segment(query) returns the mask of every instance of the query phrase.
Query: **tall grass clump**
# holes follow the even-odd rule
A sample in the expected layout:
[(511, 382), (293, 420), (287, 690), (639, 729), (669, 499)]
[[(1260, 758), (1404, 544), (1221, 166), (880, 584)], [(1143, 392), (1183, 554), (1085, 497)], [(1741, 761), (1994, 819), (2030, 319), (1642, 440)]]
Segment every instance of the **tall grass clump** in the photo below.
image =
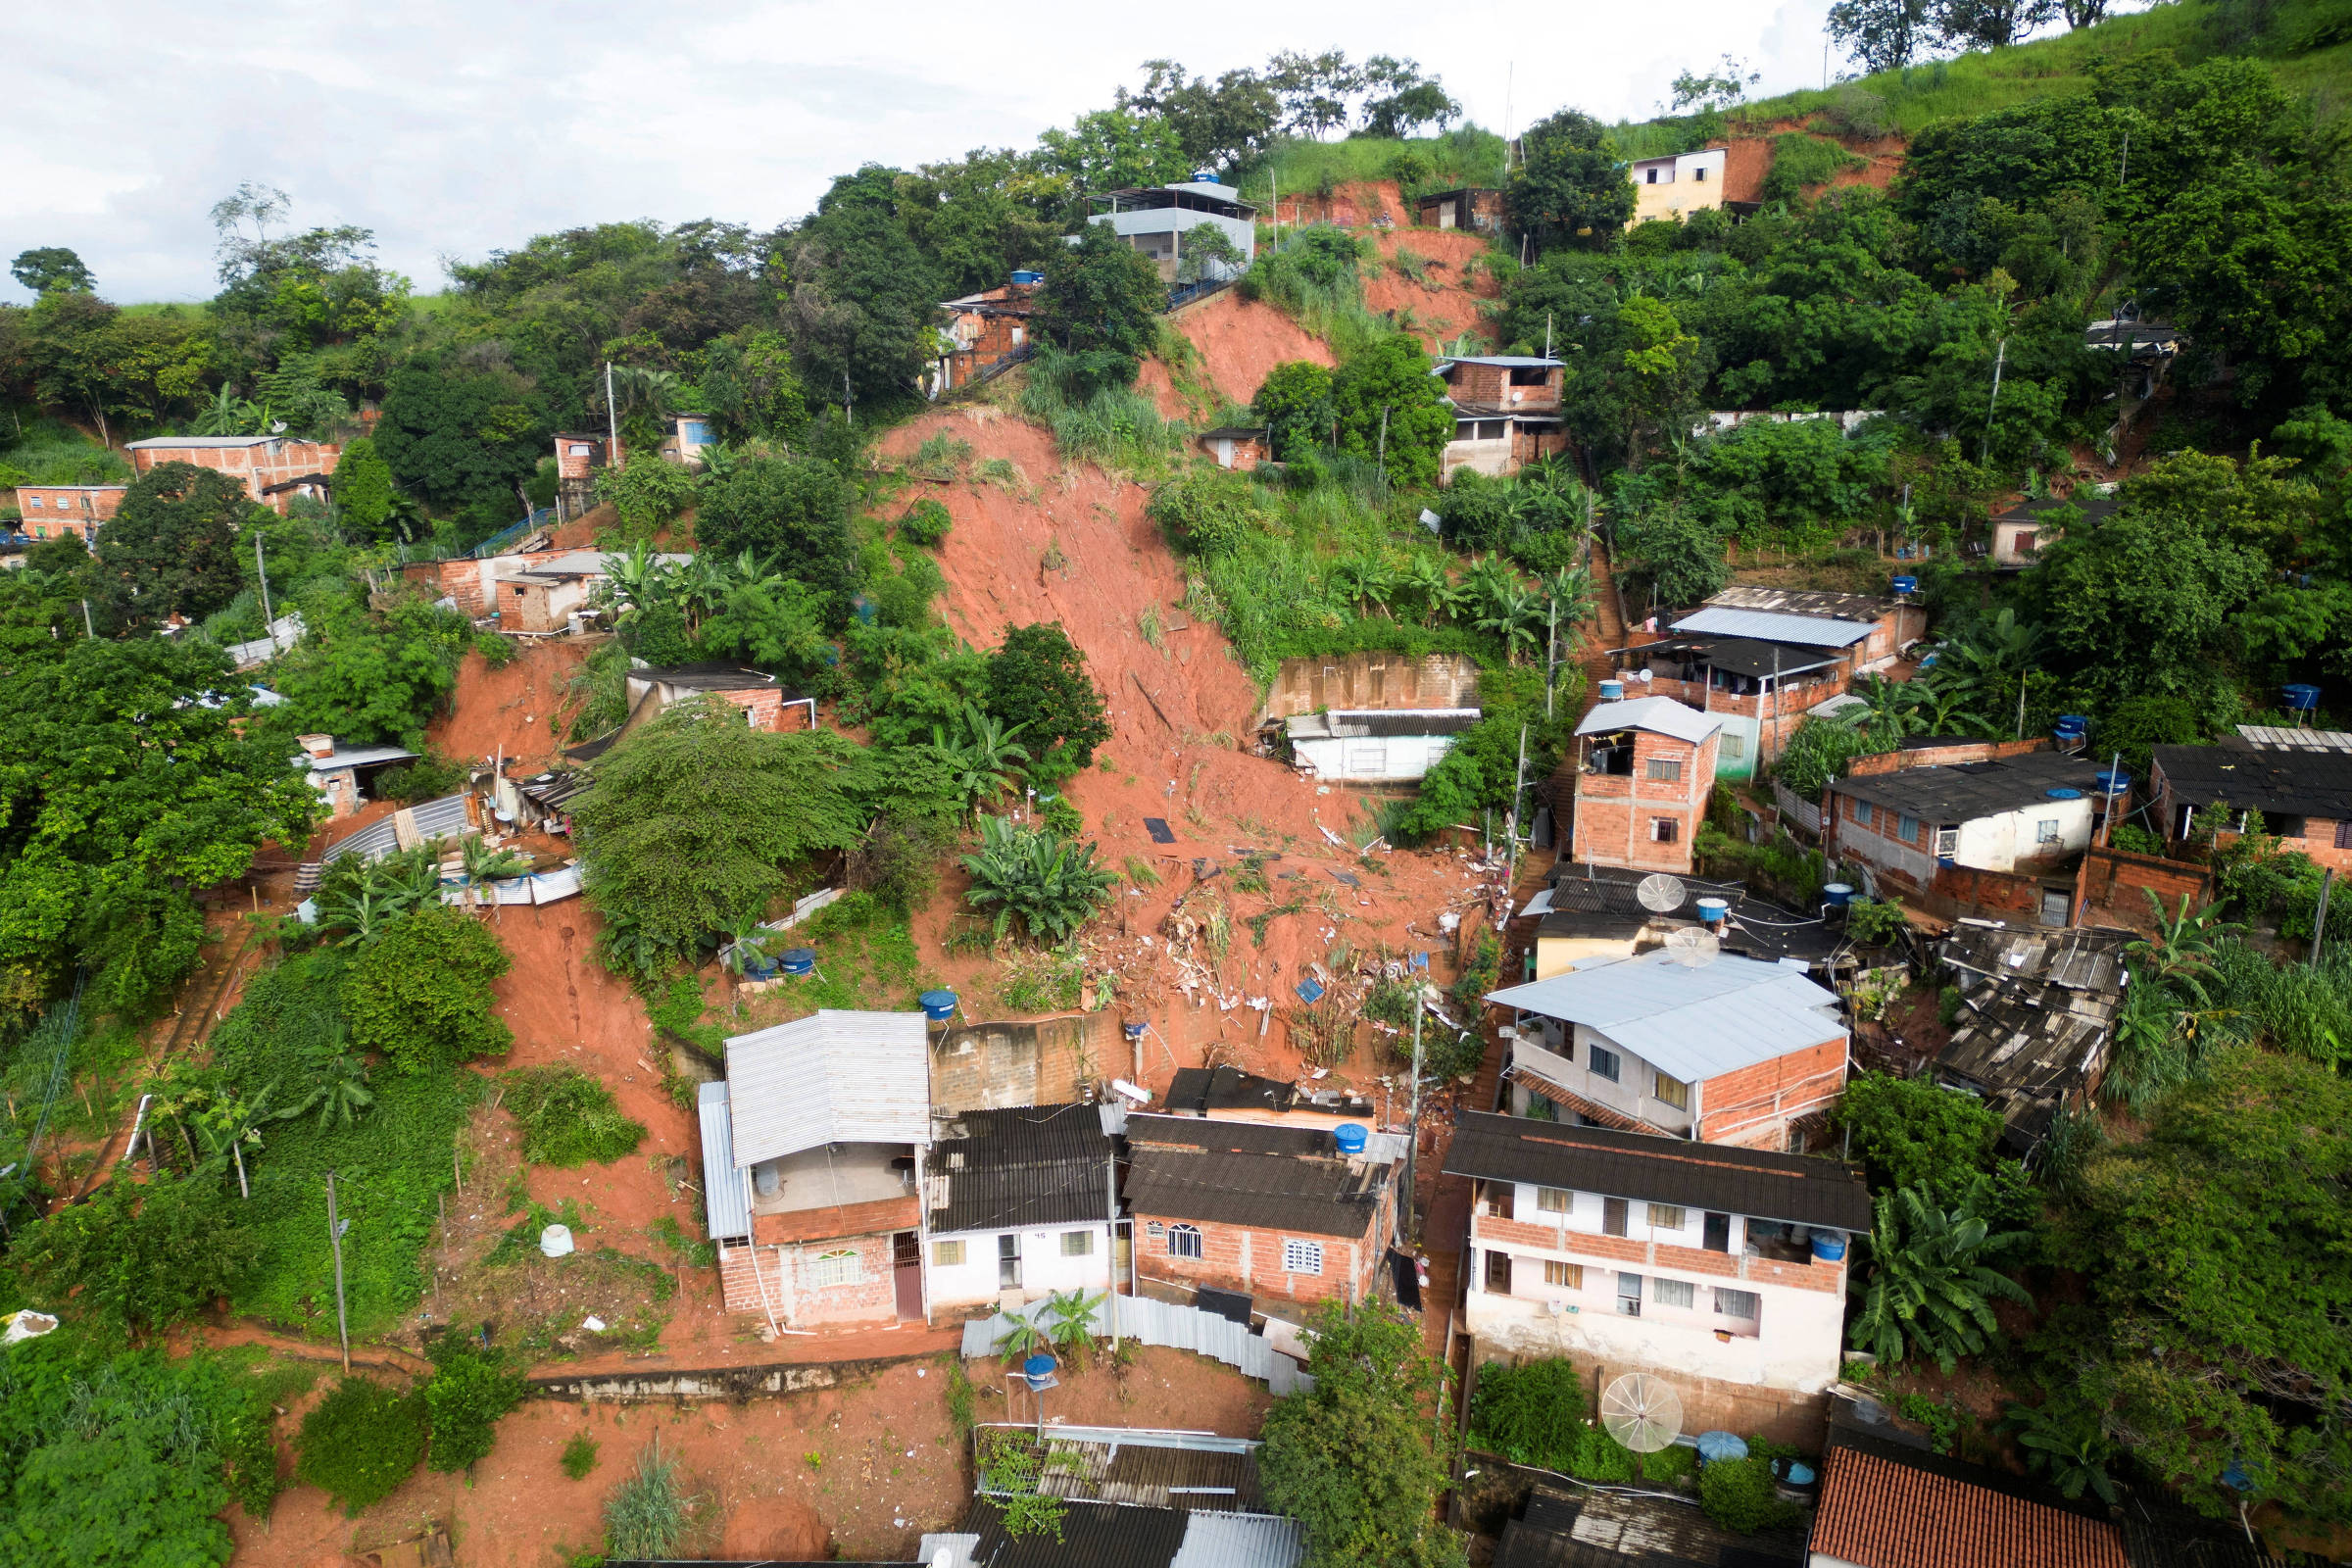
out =
[(1286, 237), (1280, 249), (1263, 250), (1235, 285), (1246, 297), (1272, 305), (1326, 341), (1343, 360), (1360, 351), (1389, 332), (1388, 324), (1363, 304), (1361, 267), (1373, 250), (1370, 241), (1329, 224), (1308, 225)]
[(1407, 204), (1422, 194), (1469, 185), (1494, 186), (1499, 182), (1504, 162), (1503, 138), (1492, 131), (1466, 123), (1439, 136), (1400, 139), (1357, 136), (1336, 141), (1290, 137), (1278, 140), (1240, 171), (1239, 183), (1251, 201), (1267, 200), (1276, 190), (1283, 194), (1328, 196), (1344, 183), (1396, 179)]
[(1190, 432), (1184, 422), (1165, 419), (1149, 397), (1130, 386), (1104, 386), (1086, 390), (1087, 368), (1048, 344), (1040, 344), (1018, 401), (1019, 413), (1050, 430), (1065, 459), (1090, 461), (1106, 469), (1148, 478), (1159, 475), (1183, 453)]

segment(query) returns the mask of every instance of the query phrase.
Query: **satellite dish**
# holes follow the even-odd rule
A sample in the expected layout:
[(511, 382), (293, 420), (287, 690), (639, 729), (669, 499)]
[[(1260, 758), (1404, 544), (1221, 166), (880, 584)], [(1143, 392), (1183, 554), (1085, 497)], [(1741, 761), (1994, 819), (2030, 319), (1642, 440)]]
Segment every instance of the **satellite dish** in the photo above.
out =
[(1637, 889), (1637, 898), (1642, 906), (1652, 912), (1665, 913), (1679, 908), (1686, 900), (1686, 889), (1680, 878), (1664, 873), (1652, 873), (1642, 880)]
[(1711, 962), (1720, 955), (1721, 941), (1715, 934), (1701, 927), (1677, 928), (1667, 936), (1664, 947), (1670, 960), (1683, 966), (1695, 968)]
[(1671, 1445), (1681, 1432), (1682, 1411), (1679, 1396), (1665, 1382), (1647, 1374), (1630, 1373), (1613, 1380), (1601, 1394), (1600, 1412), (1603, 1427), (1621, 1446), (1637, 1453), (1656, 1452)]

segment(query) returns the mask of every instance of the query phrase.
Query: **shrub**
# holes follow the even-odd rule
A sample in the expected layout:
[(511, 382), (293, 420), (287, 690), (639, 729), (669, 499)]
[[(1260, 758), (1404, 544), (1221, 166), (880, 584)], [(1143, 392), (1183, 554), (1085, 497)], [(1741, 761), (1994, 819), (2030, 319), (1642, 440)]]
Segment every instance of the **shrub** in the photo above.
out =
[(943, 542), (951, 530), (953, 518), (947, 508), (937, 500), (926, 498), (914, 503), (899, 520), (897, 526), (901, 539), (925, 548), (935, 548)]
[(499, 1078), (506, 1091), (506, 1102), (523, 1130), (522, 1156), (532, 1163), (571, 1169), (586, 1163), (609, 1163), (634, 1152), (647, 1132), (644, 1126), (620, 1114), (610, 1089), (597, 1078), (565, 1065), (510, 1070)]
[(613, 1558), (659, 1560), (673, 1557), (692, 1535), (701, 1498), (684, 1493), (676, 1474), (676, 1462), (660, 1454), (658, 1439), (640, 1453), (635, 1469), (608, 1500), (605, 1511), (606, 1543), (609, 1555)]
[(1928, 1080), (1901, 1078), (1879, 1072), (1866, 1072), (1848, 1082), (1832, 1115), (1833, 1123), (1851, 1135), (1851, 1153), (1868, 1167), (1876, 1185), (1884, 1187), (1924, 1186), (1940, 1192), (1964, 1181), (1987, 1165), (2002, 1125), (1999, 1115), (1975, 1098), (1946, 1091)]
[(1092, 916), (1117, 880), (1115, 873), (1096, 863), (1097, 847), (1091, 843), (1074, 843), (1046, 828), (1019, 825), (1004, 817), (982, 817), (980, 850), (961, 860), (973, 880), (965, 898), (975, 906), (999, 905), (994, 935), (1001, 941), (1016, 923), (1034, 938), (1058, 942), (1069, 937)]
[(496, 1422), (523, 1398), (525, 1390), (522, 1378), (501, 1356), (461, 1336), (449, 1335), (437, 1342), (432, 1355), (437, 1371), (421, 1392), (429, 1419), (431, 1469), (444, 1472), (459, 1471), (487, 1454), (493, 1445)]
[(1664, 1448), (1639, 1456), (1639, 1466), (1642, 1480), (1649, 1485), (1674, 1487), (1694, 1478), (1699, 1470), (1699, 1459), (1695, 1447), (1672, 1443)]
[(583, 1480), (592, 1472), (598, 1460), (599, 1443), (582, 1430), (573, 1434), (563, 1449), (560, 1462), (564, 1474), (574, 1481)]
[(275, 1498), (288, 1484), (279, 1475), (270, 1406), (257, 1398), (223, 1422), (220, 1444), (229, 1494), (255, 1522), (267, 1521)]
[(1567, 1358), (1539, 1359), (1516, 1367), (1494, 1361), (1482, 1367), (1471, 1413), (1470, 1443), (1518, 1462), (1557, 1470), (1568, 1470), (1584, 1431), (1585, 1403), (1576, 1369)]
[(1798, 1506), (1776, 1496), (1769, 1459), (1764, 1453), (1752, 1453), (1743, 1459), (1719, 1459), (1704, 1466), (1698, 1478), (1702, 1510), (1720, 1527), (1741, 1535), (1790, 1527), (1802, 1517)]
[(1148, 509), (1152, 517), (1195, 555), (1212, 559), (1231, 555), (1252, 536), (1270, 533), (1273, 515), (1259, 499), (1254, 482), (1240, 472), (1205, 466), (1192, 468), (1156, 488)]
[(1636, 1479), (1638, 1458), (1598, 1425), (1584, 1427), (1567, 1469), (1569, 1474), (1583, 1480), (1606, 1483), (1628, 1483)]
[(510, 1029), (494, 1012), (493, 981), (506, 973), (512, 961), (487, 925), (455, 907), (436, 906), (400, 918), (360, 951), (344, 987), (344, 1004), (354, 1045), (380, 1053), (405, 1071), (421, 1072), (484, 1054), (504, 1054), (513, 1040)]
[(68, 1306), (133, 1333), (153, 1332), (186, 1319), (224, 1292), (257, 1255), (259, 1244), (239, 1222), (234, 1207), (212, 1182), (163, 1180), (146, 1185), (119, 1179), (106, 1185), (89, 1203), (67, 1206), (17, 1235), (9, 1256), (35, 1299), (54, 1306)]
[(305, 1417), (297, 1437), (297, 1481), (323, 1490), (353, 1516), (388, 1495), (415, 1470), (427, 1442), (427, 1418), (422, 1398), (414, 1394), (402, 1394), (361, 1378), (347, 1376)]

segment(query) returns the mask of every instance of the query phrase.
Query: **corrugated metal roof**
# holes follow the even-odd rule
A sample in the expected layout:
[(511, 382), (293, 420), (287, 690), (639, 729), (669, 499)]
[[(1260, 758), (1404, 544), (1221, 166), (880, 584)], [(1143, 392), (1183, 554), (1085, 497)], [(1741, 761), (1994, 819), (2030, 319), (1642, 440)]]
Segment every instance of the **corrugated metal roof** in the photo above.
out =
[(1142, 1216), (1289, 1230), (1305, 1234), (1352, 1238), (1364, 1235), (1391, 1175), (1392, 1161), (1339, 1156), (1331, 1132), (1197, 1119), (1130, 1115), (1130, 1162), (1123, 1188), (1131, 1213)]
[(1103, 1224), (1115, 1215), (1110, 1173), (1112, 1147), (1094, 1105), (1069, 1105), (965, 1110), (940, 1125), (925, 1174), (925, 1201), (930, 1232), (940, 1235), (1050, 1225)]
[(698, 1097), (704, 1166), (703, 1174), (708, 1236), (714, 1240), (748, 1239), (752, 1233), (751, 1192), (746, 1172), (735, 1160), (730, 1123), (728, 1084), (722, 1080), (701, 1084)]
[(1194, 1513), (1189, 1517), (1183, 1541), (1168, 1568), (1294, 1568), (1303, 1557), (1302, 1529), (1298, 1521), (1278, 1516)]
[(1845, 1036), (1843, 1023), (1816, 1009), (1834, 1005), (1837, 998), (1794, 967), (1721, 955), (1702, 966), (1687, 966), (1661, 951), (1625, 958), (1589, 960), (1566, 973), (1489, 994), (1485, 1001), (1591, 1027), (1662, 1070), (1687, 1082), (1700, 1080)]
[(1723, 726), (1721, 718), (1690, 708), (1670, 698), (1655, 696), (1599, 703), (1579, 724), (1575, 734), (1582, 736), (1637, 727), (1664, 734), (1696, 745)]
[(2072, 989), (2114, 991), (2121, 990), (2124, 949), (2137, 938), (2136, 933), (2123, 930), (2071, 928), (2057, 929), (2021, 928), (1976, 919), (1958, 920), (1944, 941), (1941, 954), (1947, 963), (1982, 976), (2047, 982)]
[(1679, 633), (1729, 636), (1813, 647), (1844, 648), (1866, 639), (1876, 628), (1876, 622), (1858, 622), (1834, 617), (1708, 606), (1672, 621), (1672, 629)]
[(2077, 789), (2083, 800), (2096, 797), (2096, 766), (2089, 758), (2044, 751), (2010, 758), (1954, 764), (1902, 767), (1889, 772), (1858, 774), (1828, 781), (1828, 792), (1849, 796), (1932, 823), (1959, 823), (2058, 803), (2048, 792), (2054, 788)]
[(416, 754), (395, 745), (353, 746), (338, 742), (326, 758), (317, 758), (306, 752), (291, 759), (293, 763), (310, 771), (329, 771), (340, 768), (366, 766), (394, 761), (416, 760)]
[[(1264, 1505), (1256, 1461), (1257, 1442), (1200, 1434), (1136, 1429), (1063, 1426), (1051, 1431), (1049, 1457), (1036, 1483), (1039, 1492), (1076, 1501), (1106, 1502), (1124, 1506), (1228, 1513), (1259, 1511)], [(978, 1491), (989, 1492), (984, 1474)]]
[(1506, 1180), (1855, 1232), (1868, 1232), (1873, 1222), (1872, 1199), (1860, 1175), (1834, 1160), (1693, 1142), (1647, 1133), (1550, 1123), (1481, 1112), (1463, 1112), (1444, 1164), (1446, 1173), (1482, 1179)]
[(725, 1041), (735, 1157), (745, 1167), (831, 1143), (931, 1144), (926, 1028), (922, 1013), (823, 1009), (815, 1015)]
[(1006, 1533), (999, 1505), (977, 1496), (962, 1523), (964, 1532), (979, 1537), (968, 1560), (976, 1568), (1169, 1568), (1182, 1546), (1192, 1515), (1177, 1510), (1125, 1508), (1102, 1503), (1072, 1502), (1064, 1506), (1057, 1533), (1035, 1532), (1017, 1536)]
[(2258, 751), (2308, 751), (2352, 753), (2352, 732), (2307, 729), (2279, 726), (2242, 725), (2235, 726), (2238, 736)]
[(123, 443), (124, 450), (220, 449), (242, 448), (268, 444), (286, 438), (274, 435), (223, 435), (220, 436), (170, 436), (149, 438)]
[[(459, 794), (415, 806), (409, 809), (420, 837), (427, 842), (477, 832), (466, 820), (465, 795)], [(399, 848), (393, 817), (386, 817), (358, 830), (322, 852), (321, 860), (327, 863), (356, 853), (370, 860), (381, 858)]]

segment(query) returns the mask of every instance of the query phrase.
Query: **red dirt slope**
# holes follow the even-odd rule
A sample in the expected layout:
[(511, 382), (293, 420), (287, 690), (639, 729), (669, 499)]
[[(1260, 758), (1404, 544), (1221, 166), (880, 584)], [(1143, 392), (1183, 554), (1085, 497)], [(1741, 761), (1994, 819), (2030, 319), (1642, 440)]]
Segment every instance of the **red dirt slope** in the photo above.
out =
[(578, 638), (525, 639), (511, 662), (495, 668), (478, 653), (467, 653), (461, 666), (450, 711), (427, 727), (429, 743), (454, 760), (485, 764), (503, 750), (506, 759), (536, 762), (551, 761), (560, 748), (550, 722), (563, 697), (564, 687), (593, 645)]

